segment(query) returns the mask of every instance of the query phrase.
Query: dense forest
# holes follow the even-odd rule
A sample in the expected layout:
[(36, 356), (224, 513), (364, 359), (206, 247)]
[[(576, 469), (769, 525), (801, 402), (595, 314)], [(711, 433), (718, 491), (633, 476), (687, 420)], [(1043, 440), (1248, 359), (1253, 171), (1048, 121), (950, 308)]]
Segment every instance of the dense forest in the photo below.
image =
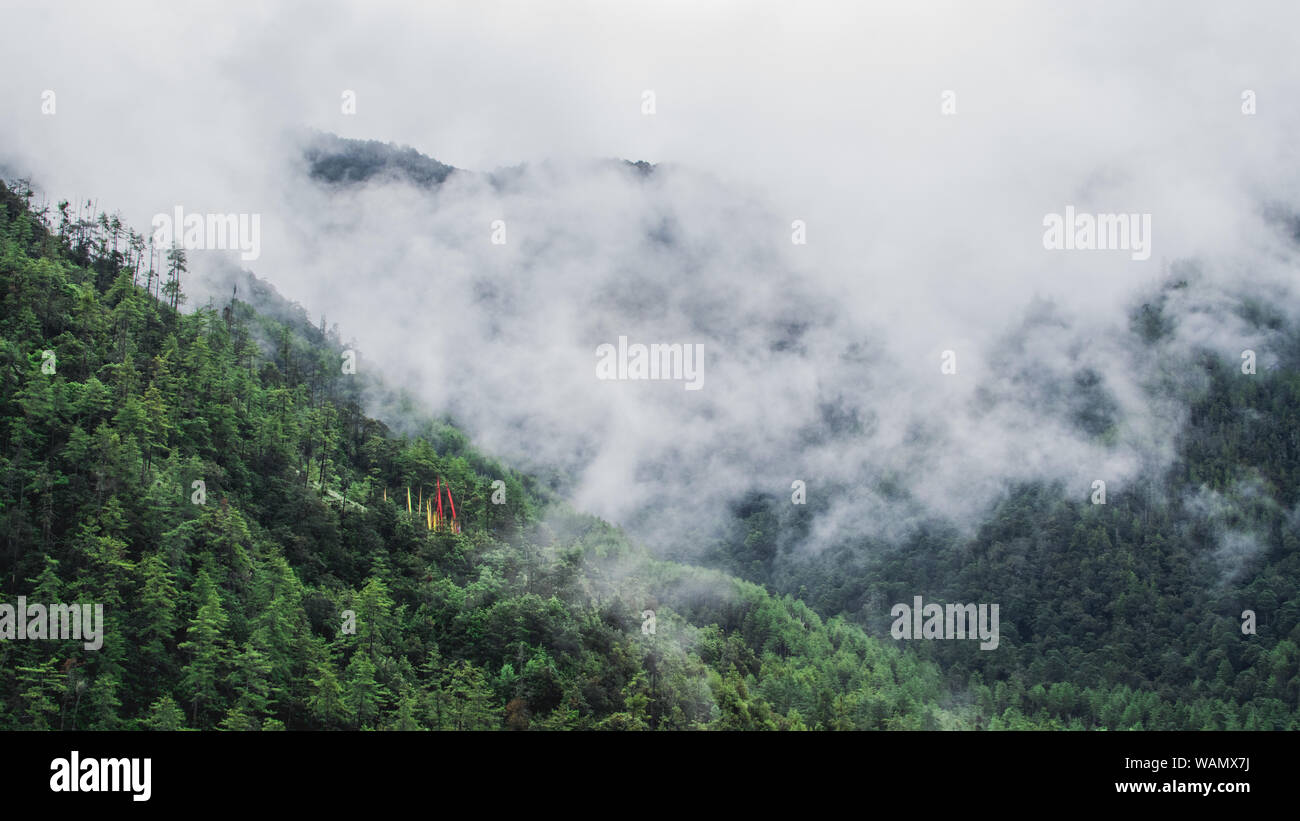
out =
[[(788, 547), (818, 512), (755, 497), (736, 507), (732, 537), (710, 546), (711, 568), (655, 559), (617, 528), (568, 508), (547, 485), (479, 453), (451, 420), (431, 418), (407, 400), (414, 433), (366, 416), (363, 397), (386, 388), (364, 368), (349, 373), (349, 352), (338, 337), (265, 289), (186, 311), (184, 251), (156, 254), (121, 219), (68, 205), (34, 209), (29, 185), (0, 185), (0, 561), (5, 601), (92, 602), (105, 606), (104, 646), (92, 652), (74, 641), (0, 641), (0, 729), (1225, 729), (1297, 729), (1300, 698), (1300, 572), (1295, 514), (1300, 463), (1300, 342), (1283, 354), (1283, 367), (1242, 380), (1231, 363), (1204, 358), (1208, 388), (1194, 406), (1175, 469), (1101, 505), (1066, 500), (1060, 487), (1016, 487), (972, 539), (937, 522), (902, 545), (848, 544), (813, 559), (797, 559)], [(892, 642), (889, 605), (921, 591), (931, 598), (1002, 603), (1002, 644), (990, 654), (967, 642)], [(1232, 527), (1256, 535), (1259, 548), (1243, 558), (1224, 556), (1215, 524), (1187, 510), (1205, 491), (1247, 496)], [(432, 527), (428, 500), (445, 485), (458, 501), (458, 528)], [(1256, 306), (1253, 320), (1281, 328), (1286, 320)], [(1240, 613), (1257, 611), (1257, 634), (1242, 633)], [(1134, 320), (1160, 318), (1156, 304)]]
[[(712, 563), (776, 591), (794, 592), (818, 612), (843, 614), (875, 635), (888, 636), (890, 605), (923, 590), (935, 600), (1000, 602), (1003, 637), (998, 652), (982, 653), (963, 642), (915, 642), (915, 651), (944, 668), (946, 684), (975, 698), (981, 714), (1003, 715), (1008, 704), (1041, 726), (1102, 726), (1119, 729), (1300, 729), (1300, 335), (1276, 308), (1245, 299), (1236, 309), (1249, 325), (1274, 331), (1276, 367), (1246, 373), (1241, 363), (1199, 351), (1187, 368), (1197, 370), (1187, 416), (1172, 469), (1146, 473), (1099, 505), (1089, 497), (1071, 498), (1059, 484), (1024, 483), (1011, 489), (971, 537), (946, 522), (931, 521), (899, 546), (863, 536), (811, 558), (793, 548), (815, 520), (825, 489), (803, 509), (778, 496), (753, 496), (735, 506), (732, 532), (709, 547)], [(1135, 336), (1153, 346), (1171, 330), (1162, 295), (1132, 313)], [(1106, 436), (1106, 414), (1082, 414), (1081, 424), (1096, 423), (1096, 435)], [(1252, 611), (1251, 633), (1243, 630), (1246, 610)], [(1164, 290), (1187, 286), (1176, 278)]]

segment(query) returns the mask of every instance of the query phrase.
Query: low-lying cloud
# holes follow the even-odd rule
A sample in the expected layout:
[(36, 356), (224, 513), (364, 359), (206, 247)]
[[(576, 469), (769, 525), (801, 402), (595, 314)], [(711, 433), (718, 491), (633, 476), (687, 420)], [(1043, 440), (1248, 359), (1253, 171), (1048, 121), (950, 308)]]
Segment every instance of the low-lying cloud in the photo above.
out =
[[(58, 29), (36, 9), (11, 15), (26, 35), (7, 56), (25, 67), (0, 73), (0, 100), (20, 115), (0, 126), (0, 163), (28, 170), (51, 197), (96, 195), (143, 229), (157, 212), (261, 214), (260, 275), (359, 342), (365, 364), (461, 422), (483, 448), (521, 464), (564, 471), (572, 502), (679, 552), (726, 517), (728, 503), (753, 490), (784, 496), (801, 479), (809, 497), (834, 492), (805, 545), (810, 551), (854, 535), (899, 536), (924, 515), (969, 524), (1016, 479), (1053, 478), (1084, 499), (1097, 478), (1114, 494), (1142, 470), (1169, 462), (1185, 396), (1198, 388), (1191, 353), (1204, 346), (1231, 360), (1253, 347), (1267, 366), (1270, 337), (1233, 310), (1249, 296), (1295, 318), (1295, 248), (1266, 210), (1299, 202), (1293, 148), (1297, 78), (1289, 68), (1296, 9), (1281, 3), (1243, 15), (1216, 6), (1074, 7), (908, 5), (794, 9), (713, 11), (666, 7), (655, 16), (562, 5), (549, 18), (525, 7), (320, 14), (280, 5), (242, 30), (214, 7), (146, 50), (120, 15), (87, 8), (79, 24)], [(311, 178), (302, 127), (405, 143), (463, 170), (423, 185), (380, 177), (346, 186)], [(699, 391), (672, 379), (598, 379), (598, 350), (623, 336), (631, 343), (701, 346), (705, 378)], [(1066, 212), (1143, 215), (1144, 250), (1047, 250), (1043, 219)], [(203, 300), (229, 261), (194, 253), (190, 293)], [(44, 88), (59, 90), (57, 115), (39, 113)], [(1132, 319), (1143, 303), (1151, 306), (1158, 333)], [(649, 174), (602, 156), (659, 162)], [(354, 91), (355, 116), (339, 109), (343, 91)], [(645, 89), (656, 91), (656, 113), (642, 113)]]

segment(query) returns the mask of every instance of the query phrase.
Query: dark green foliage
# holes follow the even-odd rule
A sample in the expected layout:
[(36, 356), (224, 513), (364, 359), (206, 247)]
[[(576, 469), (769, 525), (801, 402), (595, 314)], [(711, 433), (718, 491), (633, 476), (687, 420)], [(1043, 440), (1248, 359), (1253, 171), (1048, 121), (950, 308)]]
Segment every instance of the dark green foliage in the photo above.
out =
[[(1028, 484), (1013, 488), (971, 537), (939, 522), (922, 527), (900, 546), (866, 537), (831, 547), (811, 560), (794, 550), (819, 507), (815, 497), (803, 508), (774, 497), (752, 498), (737, 509), (734, 529), (711, 551), (714, 564), (777, 590), (796, 592), (819, 612), (847, 614), (874, 636), (889, 636), (891, 606), (922, 593), (927, 601), (999, 603), (1002, 641), (996, 652), (982, 652), (970, 642), (911, 642), (913, 651), (943, 667), (949, 687), (972, 699), (988, 728), (1033, 726), (1129, 729), (1300, 729), (1300, 396), (1300, 335), (1292, 325), (1270, 349), (1277, 367), (1242, 374), (1241, 363), (1203, 352), (1192, 364), (1201, 387), (1191, 401), (1176, 460), (1165, 474), (1146, 473), (1122, 488), (1111, 487), (1105, 505), (1093, 505), (1088, 497), (1068, 499), (1064, 487)], [(1111, 424), (1104, 396), (1077, 420), (1098, 431)], [(1079, 398), (1098, 388), (1096, 376), (1084, 370), (1076, 379)], [(1139, 328), (1163, 326), (1157, 309), (1138, 311)], [(1256, 634), (1242, 634), (1243, 610), (1256, 611)], [(1269, 309), (1267, 326), (1284, 331), (1282, 320)], [(1265, 308), (1247, 302), (1247, 314), (1264, 317)]]
[(420, 153), (411, 147), (400, 147), (376, 141), (350, 140), (327, 134), (317, 134), (305, 152), (310, 174), (315, 179), (334, 184), (354, 184), (373, 179), (401, 179), (423, 187), (434, 187), (441, 183), (456, 170)]

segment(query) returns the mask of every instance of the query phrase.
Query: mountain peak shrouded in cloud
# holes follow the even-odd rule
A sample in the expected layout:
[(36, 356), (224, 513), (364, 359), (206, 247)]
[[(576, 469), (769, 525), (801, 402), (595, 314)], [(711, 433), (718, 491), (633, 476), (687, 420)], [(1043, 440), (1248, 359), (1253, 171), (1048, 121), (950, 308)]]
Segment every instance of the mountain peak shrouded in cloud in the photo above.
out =
[(344, 139), (332, 134), (317, 133), (309, 139), (302, 152), (312, 178), (330, 184), (351, 184), (403, 180), (419, 186), (437, 186), (458, 170), (424, 155), (409, 146), (398, 146), (373, 140)]
[(634, 162), (630, 160), (623, 160), (624, 163), (634, 169), (643, 176), (648, 176), (654, 172), (656, 167), (654, 164), (644, 161), (638, 161)]
[[(302, 153), (311, 179), (327, 184), (345, 186), (366, 183), (382, 184), (403, 181), (418, 187), (433, 188), (443, 183), (454, 173), (474, 173), (447, 165), (408, 146), (379, 141), (344, 138), (330, 133), (314, 132), (304, 139)], [(526, 164), (495, 169), (485, 175), (495, 188), (505, 188), (526, 171)], [(621, 159), (609, 161), (642, 177), (649, 177), (658, 168), (655, 164), (642, 160), (636, 161)]]

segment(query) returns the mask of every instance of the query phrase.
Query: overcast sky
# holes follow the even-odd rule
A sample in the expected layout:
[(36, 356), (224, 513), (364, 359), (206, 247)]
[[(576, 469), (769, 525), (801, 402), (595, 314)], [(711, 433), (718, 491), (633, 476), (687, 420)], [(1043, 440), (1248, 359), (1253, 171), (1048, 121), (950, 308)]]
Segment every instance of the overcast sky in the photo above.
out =
[[(1294, 255), (1258, 215), (1268, 202), (1297, 207), (1298, 77), (1293, 56), (1300, 8), (1293, 3), (805, 3), (248, 3), (68, 4), (7, 4), (0, 82), (0, 164), (53, 199), (91, 196), (141, 229), (171, 209), (262, 214), (262, 256), (246, 266), (357, 341), (368, 363), (459, 418), (494, 453), (573, 471), (577, 504), (620, 522), (665, 503), (705, 520), (750, 486), (787, 495), (792, 479), (859, 485), (837, 501), (814, 542), (907, 523), (875, 484), (900, 475), (921, 508), (969, 521), (1014, 478), (1057, 477), (1082, 498), (1094, 477), (1122, 486), (1143, 461), (1169, 459), (1178, 412), (1149, 382), (1199, 344), (1232, 359), (1246, 346), (1268, 347), (1226, 309), (1249, 292), (1296, 314)], [(469, 176), (432, 195), (394, 184), (332, 195), (303, 179), (296, 136), (303, 127), (409, 145), (443, 162), (479, 172), (529, 162), (516, 187), (500, 193)], [(622, 334), (636, 341), (705, 344), (705, 387), (596, 382), (594, 349)], [(1135, 262), (1129, 253), (1045, 251), (1043, 218), (1070, 205), (1083, 212), (1150, 214), (1152, 258)], [(1157, 362), (1127, 334), (1127, 311), (1141, 295), (1155, 293), (1178, 260), (1197, 262), (1195, 282), (1169, 306), (1182, 320)], [(1071, 427), (1073, 378), (1086, 368), (1098, 372), (1124, 423), (1106, 444)], [(665, 164), (651, 183), (584, 164), (610, 156)], [(499, 217), (509, 225), (506, 247), (490, 244), (488, 225)], [(939, 373), (943, 350), (957, 352), (958, 374)], [(806, 221), (808, 245), (790, 243), (794, 219)], [(675, 239), (668, 247), (645, 238), (666, 224)], [(856, 431), (827, 433), (835, 418), (858, 420)], [(356, 92), (356, 115), (341, 113), (343, 90)], [(192, 254), (198, 294), (208, 262)], [(41, 113), (44, 91), (55, 92), (55, 114)], [(1242, 114), (1245, 91), (1254, 92), (1256, 114)], [(954, 92), (955, 114), (942, 113), (943, 92)], [(643, 113), (644, 91), (654, 92), (655, 113)]]

